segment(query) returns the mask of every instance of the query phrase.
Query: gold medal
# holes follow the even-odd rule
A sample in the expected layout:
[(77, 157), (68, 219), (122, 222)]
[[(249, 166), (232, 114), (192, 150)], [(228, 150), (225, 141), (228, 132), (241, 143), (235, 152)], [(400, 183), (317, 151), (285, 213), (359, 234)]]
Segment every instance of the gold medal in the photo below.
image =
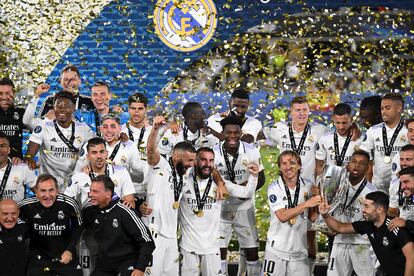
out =
[(289, 220), (289, 222), (292, 226), (293, 225), (296, 223), (296, 217), (292, 218)]
[(197, 217), (202, 217), (204, 214), (205, 213), (201, 210), (196, 210), (198, 211), (194, 211)]
[(174, 201), (173, 205), (173, 209), (178, 209), (179, 207), (179, 202), (178, 201)]
[(384, 160), (383, 158), (385, 164), (387, 164), (391, 163), (391, 157), (389, 156), (384, 156)]

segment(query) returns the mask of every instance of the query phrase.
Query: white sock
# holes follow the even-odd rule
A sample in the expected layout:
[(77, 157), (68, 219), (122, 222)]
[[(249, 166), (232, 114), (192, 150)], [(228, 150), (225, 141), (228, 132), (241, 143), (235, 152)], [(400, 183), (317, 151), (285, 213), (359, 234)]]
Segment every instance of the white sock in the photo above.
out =
[(237, 276), (241, 276), (245, 275), (246, 269), (247, 268), (246, 259), (244, 254), (244, 250), (240, 250), (239, 252), (240, 254)]
[(247, 272), (248, 276), (259, 276), (261, 272), (261, 264), (259, 260), (255, 260), (257, 261), (247, 261)]
[(227, 260), (221, 260), (221, 268), (222, 274), (220, 274), (224, 276), (228, 275), (227, 266), (228, 268), (227, 264)]
[(313, 271), (314, 273), (314, 269), (316, 261), (315, 258), (308, 258), (309, 264), (309, 270), (310, 274), (308, 274), (312, 276), (314, 275)]

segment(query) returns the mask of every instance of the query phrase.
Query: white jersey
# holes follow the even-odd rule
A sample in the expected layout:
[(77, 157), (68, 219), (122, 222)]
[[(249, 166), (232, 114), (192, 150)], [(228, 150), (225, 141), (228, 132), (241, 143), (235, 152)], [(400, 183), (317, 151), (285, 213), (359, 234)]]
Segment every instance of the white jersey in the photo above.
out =
[[(259, 165), (260, 171), (264, 169), (261, 162), (260, 154), (259, 150), (252, 145), (241, 141), (240, 140), (238, 152), (238, 157), (234, 167), (235, 178), (234, 181), (237, 184), (241, 184), (245, 183), (248, 179), (250, 174), (248, 168), (249, 163), (253, 162)], [(215, 154), (215, 166), (225, 180), (231, 181), (226, 163), (223, 152), (224, 142), (219, 143), (221, 144), (216, 144), (213, 149)], [(238, 210), (245, 210), (251, 207), (251, 205), (253, 202), (254, 198), (246, 199), (241, 199), (234, 197), (228, 197), (224, 202), (222, 206), (223, 211)], [(232, 166), (234, 159), (233, 155), (228, 154), (229, 165)]]
[(396, 152), (396, 153), (393, 157), (391, 163), (391, 168), (392, 172), (391, 179), (391, 181), (394, 176), (397, 176), (397, 173), (401, 170), (400, 163), (400, 152)]
[[(25, 187), (27, 186), (31, 188), (35, 187), (37, 177), (34, 171), (29, 168), (26, 163), (20, 163), (22, 164), (12, 165), (7, 181), (4, 188), (3, 194), (0, 200), (7, 199), (12, 199), (16, 202), (23, 200), (25, 195)], [(8, 165), (0, 169), (0, 183), (2, 183), (5, 173), (6, 169)]]
[[(315, 179), (315, 168), (316, 164), (315, 157), (315, 151), (317, 143), (321, 136), (328, 131), (327, 127), (317, 123), (309, 123), (310, 128), (304, 143), (303, 148), (300, 154), (302, 165), (301, 173), (301, 177), (314, 181)], [(289, 134), (289, 128), (288, 123), (282, 122), (278, 122), (271, 128), (265, 128), (264, 133), (265, 137), (270, 140), (277, 145), (281, 153), (287, 150), (293, 150)], [(293, 134), (295, 141), (296, 147), (298, 147), (302, 136), (303, 132), (297, 132), (293, 129)]]
[[(219, 249), (219, 241), (220, 237), (219, 230), (221, 207), (222, 200), (216, 200), (216, 183), (213, 181), (203, 208), (204, 215), (199, 217), (193, 212), (198, 210), (198, 209), (194, 186), (193, 172), (184, 178), (183, 195), (180, 202), (179, 215), (179, 221), (181, 232), (181, 236), (180, 247), (189, 252), (193, 252), (196, 254), (210, 254), (217, 253)], [(201, 179), (197, 178), (198, 185), (200, 193), (200, 197), (202, 197), (207, 186), (209, 179)]]
[[(146, 151), (148, 138), (150, 133), (152, 129), (152, 126), (146, 126), (143, 128), (136, 128), (128, 124), (123, 124), (121, 128), (122, 128), (121, 132), (127, 134), (129, 138), (134, 144), (134, 146), (138, 148), (141, 155), (141, 159), (145, 161), (146, 161)], [(138, 147), (138, 143), (140, 139), (141, 133), (142, 130), (142, 139), (141, 139), (139, 147)]]
[[(178, 209), (173, 209), (174, 199), (174, 184), (172, 170), (168, 160), (161, 155), (159, 162), (154, 166), (149, 166), (147, 192), (146, 200), (150, 208), (152, 208), (152, 213), (148, 216), (142, 218), (143, 221), (150, 230), (158, 233), (165, 237), (175, 239), (177, 238), (177, 227)], [(177, 181), (179, 182), (179, 176), (177, 173)], [(181, 197), (181, 192), (179, 195), (179, 200)]]
[[(350, 206), (349, 204), (360, 187), (365, 180), (364, 178), (361, 182), (354, 186), (349, 183), (348, 195), (344, 197), (341, 202), (335, 210), (333, 214), (334, 218), (341, 222), (347, 223), (351, 223), (357, 221), (364, 220), (362, 211), (363, 207), (363, 201), (368, 193), (372, 192), (377, 191), (376, 187), (367, 181), (365, 186), (360, 193), (354, 200)], [(335, 236), (334, 243), (355, 244), (370, 244), (367, 235), (353, 234), (339, 234)], [(347, 206), (348, 208), (344, 210)]]
[[(80, 206), (84, 206), (88, 201), (88, 194), (90, 190), (91, 180), (90, 175), (82, 172), (78, 172), (73, 175), (70, 183), (64, 193), (65, 194), (73, 198), (78, 202)], [(135, 194), (135, 190), (130, 176), (128, 172), (124, 167), (120, 166), (113, 166), (109, 164), (107, 166), (107, 171), (108, 175), (115, 184), (114, 191), (120, 198), (122, 198), (127, 195)], [(92, 173), (96, 178), (97, 174)]]
[[(307, 210), (298, 216), (296, 218), (296, 222), (292, 225), (288, 222), (282, 223), (274, 213), (280, 209), (284, 209), (288, 207), (288, 200), (285, 188), (285, 184), (280, 176), (277, 181), (273, 181), (269, 186), (267, 192), (271, 215), (270, 226), (267, 236), (267, 241), (271, 246), (265, 246), (282, 260), (299, 260), (308, 258), (307, 245), (307, 239), (308, 221)], [(310, 189), (312, 184), (310, 181), (299, 178), (300, 188), (298, 201), (298, 205), (307, 200), (311, 195)], [(295, 189), (289, 189), (292, 201), (294, 200)]]
[[(372, 183), (380, 190), (388, 193), (392, 172), (392, 162), (388, 163), (388, 164), (384, 162), (385, 152), (385, 148), (383, 143), (383, 139), (382, 130), (384, 124), (386, 128), (388, 144), (390, 143), (392, 137), (396, 127), (392, 129), (387, 126), (383, 123), (380, 123), (369, 128), (366, 134), (366, 140), (362, 143), (360, 148), (366, 151), (371, 154), (371, 158), (374, 162)], [(392, 148), (390, 158), (394, 157), (395, 154), (401, 150), (401, 147), (407, 144), (407, 130), (405, 126), (403, 126), (396, 139)]]
[(175, 145), (180, 142), (187, 140), (192, 143), (196, 150), (202, 147), (214, 148), (212, 147), (220, 140), (211, 134), (206, 135), (199, 130), (198, 129), (195, 134), (188, 130), (186, 139), (185, 140), (184, 130), (185, 126), (182, 126), (182, 130), (177, 133), (173, 133), (168, 129), (164, 134), (158, 144), (158, 149), (161, 154), (166, 155), (170, 155)]
[[(406, 200), (403, 196), (403, 194), (400, 195), (400, 183), (399, 179), (397, 175), (394, 175), (391, 180), (389, 190), (389, 197), (390, 195), (389, 201), (390, 199), (389, 206), (391, 208), (398, 208), (399, 210), (399, 217), (400, 217), (406, 220), (408, 219), (410, 220), (414, 220), (414, 204), (413, 200), (409, 201)], [(401, 196), (401, 202), (399, 202), (400, 198)]]
[[(245, 115), (245, 121), (242, 127), (242, 134), (248, 134), (253, 136), (255, 142), (259, 132), (262, 130), (262, 123), (258, 120), (255, 118), (248, 115)], [(221, 133), (223, 130), (222, 126), (220, 124), (221, 120), (225, 118), (227, 116), (223, 116), (220, 114), (216, 114), (211, 116), (208, 118), (208, 126), (210, 127), (217, 132)]]
[[(74, 171), (78, 157), (78, 153), (74, 153), (63, 141), (59, 136), (52, 121), (46, 119), (39, 122), (39, 123), (35, 128), (29, 139), (29, 141), (33, 142), (39, 145), (39, 161), (40, 165), (39, 174), (48, 173), (54, 176), (58, 181), (59, 187), (59, 191), (63, 193)], [(80, 151), (83, 144), (91, 138), (95, 136), (94, 132), (85, 123), (79, 122), (72, 122), (75, 126), (73, 147)], [(72, 134), (72, 125), (66, 129), (59, 126), (58, 127), (66, 139), (69, 140)]]
[[(126, 168), (130, 175), (137, 194), (145, 194), (146, 179), (146, 175), (148, 171), (148, 166), (147, 162), (141, 159), (141, 155), (136, 147), (132, 141), (128, 141), (124, 142), (118, 141), (117, 143), (111, 146), (106, 142), (106, 148), (108, 151), (108, 159), (111, 157), (115, 149), (118, 149), (115, 155), (112, 160), (111, 164), (117, 166), (121, 166)], [(80, 172), (84, 166), (88, 165), (87, 154), (87, 145), (85, 144), (82, 150), (77, 164), (76, 165), (76, 172)]]
[[(321, 136), (316, 147), (316, 151), (315, 156), (317, 160), (324, 161), (326, 165), (337, 165), (335, 157), (335, 145), (334, 140), (335, 130), (331, 130)], [(359, 149), (362, 142), (365, 138), (365, 134), (362, 134), (358, 140), (354, 141), (350, 140), (348, 147), (345, 153), (341, 167), (346, 167), (349, 162), (354, 151)], [(338, 145), (339, 151), (338, 153), (340, 157), (347, 138), (347, 136), (342, 136), (338, 135)]]

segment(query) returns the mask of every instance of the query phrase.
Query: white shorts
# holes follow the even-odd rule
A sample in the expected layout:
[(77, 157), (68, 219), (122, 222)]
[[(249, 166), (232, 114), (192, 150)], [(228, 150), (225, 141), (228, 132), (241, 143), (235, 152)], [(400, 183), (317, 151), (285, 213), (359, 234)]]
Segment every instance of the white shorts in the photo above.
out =
[(151, 267), (147, 267), (145, 271), (145, 275), (151, 275), (156, 276), (160, 275), (171, 276), (177, 276), (179, 271), (179, 254), (178, 250), (177, 239), (168, 238), (163, 236), (156, 233), (151, 233), (155, 244), (155, 249), (152, 254), (153, 258), (152, 265)]
[(240, 248), (255, 248), (259, 246), (259, 240), (257, 231), (254, 207), (253, 202), (251, 207), (245, 210), (229, 211), (223, 211), (223, 209), (221, 213), (220, 228), (220, 238), (219, 242), (220, 248), (227, 248), (232, 236), (232, 228), (234, 230), (239, 242)]
[(198, 275), (207, 276), (213, 276), (224, 275), (224, 273), (221, 269), (221, 261), (219, 249), (216, 253), (199, 255), (194, 253), (189, 252), (181, 248), (182, 260), (181, 269), (181, 276), (194, 276)]
[(262, 271), (261, 276), (289, 276), (296, 275), (305, 276), (309, 276), (309, 266), (308, 259), (297, 260), (293, 260), (289, 261), (280, 259), (277, 255), (270, 251), (266, 250), (265, 255), (262, 266)]
[(327, 270), (327, 276), (351, 276), (353, 269), (357, 275), (371, 276), (375, 275), (373, 262), (372, 262), (370, 250), (370, 245), (364, 244), (356, 245), (358, 244), (334, 244), (332, 248)]

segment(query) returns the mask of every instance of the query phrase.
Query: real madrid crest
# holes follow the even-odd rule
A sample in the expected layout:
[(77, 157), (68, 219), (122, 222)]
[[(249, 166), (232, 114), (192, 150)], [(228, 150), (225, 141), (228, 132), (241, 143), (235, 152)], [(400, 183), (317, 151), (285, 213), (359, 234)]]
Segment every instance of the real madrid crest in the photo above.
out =
[(13, 184), (16, 186), (20, 185), (19, 184), (19, 178), (18, 177), (14, 177), (13, 180)]
[(20, 234), (17, 238), (17, 241), (20, 242), (23, 240), (23, 236), (21, 235)]
[(314, 142), (314, 139), (312, 135), (311, 134), (308, 138), (309, 142), (312, 143)]
[(400, 142), (404, 142), (403, 143), (407, 141), (407, 139), (405, 135), (402, 135), (400, 139), (402, 141)]
[(80, 144), (82, 144), (82, 140), (81, 136), (78, 136), (74, 139)]
[(61, 210), (59, 212), (58, 210), (58, 215), (57, 216), (59, 220), (61, 220), (65, 218), (64, 212)]
[(243, 159), (242, 162), (242, 166), (244, 167), (248, 167), (249, 162), (248, 161), (247, 159)]
[(14, 115), (13, 116), (14, 120), (19, 120), (20, 116), (19, 116), (18, 112), (14, 112)]
[(217, 13), (216, 8), (212, 0), (183, 0), (179, 1), (171, 0), (158, 0), (155, 5), (154, 18), (155, 31), (163, 43), (175, 50), (186, 52), (197, 50), (206, 44), (212, 37), (215, 31), (217, 23)]
[(117, 219), (113, 219), (113, 220), (112, 224), (113, 228), (117, 228), (119, 225), (118, 220)]
[(390, 241), (386, 238), (388, 237), (383, 237), (383, 242), (382, 242), (384, 246), (388, 246), (389, 242)]

